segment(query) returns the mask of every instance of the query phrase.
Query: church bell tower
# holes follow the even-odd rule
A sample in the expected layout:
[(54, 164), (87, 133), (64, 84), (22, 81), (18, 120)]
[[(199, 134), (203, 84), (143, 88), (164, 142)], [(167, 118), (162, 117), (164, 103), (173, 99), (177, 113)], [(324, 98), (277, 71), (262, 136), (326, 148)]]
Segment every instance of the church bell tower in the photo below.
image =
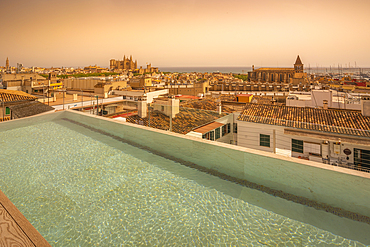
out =
[(9, 60), (7, 56), (6, 63), (6, 71), (9, 71)]
[(303, 73), (303, 65), (299, 56), (298, 54), (295, 64), (294, 65), (295, 74), (296, 73)]

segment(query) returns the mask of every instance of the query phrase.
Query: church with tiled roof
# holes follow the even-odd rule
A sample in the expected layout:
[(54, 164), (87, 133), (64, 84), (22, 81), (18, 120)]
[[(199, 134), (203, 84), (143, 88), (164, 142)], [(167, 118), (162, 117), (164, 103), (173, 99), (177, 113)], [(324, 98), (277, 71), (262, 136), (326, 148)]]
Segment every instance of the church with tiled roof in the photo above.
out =
[(291, 78), (294, 78), (296, 74), (300, 74), (304, 72), (303, 65), (303, 64), (298, 54), (293, 68), (261, 68), (255, 69), (253, 64), (252, 68), (252, 72), (248, 72), (248, 79), (249, 81), (260, 82), (265, 82), (267, 83), (272, 82), (285, 83), (289, 83)]

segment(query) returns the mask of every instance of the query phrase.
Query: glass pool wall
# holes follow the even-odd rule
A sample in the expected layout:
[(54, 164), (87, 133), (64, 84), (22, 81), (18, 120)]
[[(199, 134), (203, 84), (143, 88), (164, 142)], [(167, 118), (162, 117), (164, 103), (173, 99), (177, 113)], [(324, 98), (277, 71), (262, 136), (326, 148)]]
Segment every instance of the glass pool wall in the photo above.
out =
[[(184, 162), (189, 162), (237, 178), (241, 178), (265, 187), (283, 191), (299, 197), (325, 203), (334, 207), (341, 208), (366, 216), (369, 212), (368, 206), (369, 190), (368, 179), (361, 177), (318, 168), (284, 160), (276, 159), (272, 157), (248, 153), (247, 149), (232, 147), (226, 148), (221, 145), (175, 135), (171, 133), (157, 132), (136, 126), (116, 122), (72, 112), (62, 112), (31, 118), (6, 123), (0, 127), (1, 131), (27, 126), (50, 120), (67, 119), (78, 124), (92, 127), (94, 131), (101, 130), (106, 134), (111, 135), (147, 148), (153, 152), (161, 153)], [(369, 230), (369, 224), (333, 215), (301, 204), (296, 204), (267, 194), (225, 181), (221, 179), (217, 189), (236, 198), (246, 199), (253, 204), (300, 221), (308, 223), (342, 236), (360, 241), (369, 244), (366, 234)], [(190, 176), (190, 179), (207, 186), (216, 186), (207, 184), (206, 177), (211, 175), (201, 175)]]
[(286, 158), (264, 152), (231, 145), (197, 139), (162, 131), (158, 131), (135, 125), (126, 124), (73, 112), (66, 112), (62, 116), (94, 128), (100, 129), (111, 134), (133, 142), (156, 151), (162, 154), (172, 156), (227, 175), (295, 195), (343, 209), (370, 217), (370, 174), (336, 167), (319, 166), (316, 162), (304, 161), (298, 161), (293, 158)]

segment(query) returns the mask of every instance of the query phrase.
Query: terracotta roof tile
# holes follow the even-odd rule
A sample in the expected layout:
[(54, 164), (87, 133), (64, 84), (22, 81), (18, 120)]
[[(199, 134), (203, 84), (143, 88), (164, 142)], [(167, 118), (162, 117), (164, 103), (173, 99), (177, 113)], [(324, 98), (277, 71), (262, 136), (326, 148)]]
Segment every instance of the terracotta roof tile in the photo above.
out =
[[(190, 100), (185, 102), (181, 104), (182, 107), (191, 108), (201, 109), (206, 110), (213, 111), (217, 111), (217, 103), (215, 98), (215, 100), (211, 99), (204, 99), (200, 100)], [(222, 105), (222, 112), (226, 112), (230, 113), (234, 111), (229, 107)]]
[(238, 120), (243, 121), (275, 125), (304, 129), (328, 132), (340, 134), (359, 136), (370, 137), (370, 117), (364, 117), (360, 112), (356, 111), (324, 109), (293, 107), (277, 105), (257, 104), (246, 104), (245, 108), (238, 118)]
[(21, 104), (10, 105), (9, 107), (12, 111), (14, 118), (21, 118), (30, 116), (38, 114), (49, 111), (53, 111), (55, 110), (53, 107), (49, 106), (37, 101), (28, 101), (30, 102), (19, 103)]
[[(214, 121), (215, 120), (228, 114), (225, 113), (220, 115), (216, 112), (210, 111), (205, 111), (196, 109), (180, 107), (180, 111), (172, 121), (172, 131), (181, 134), (185, 134), (197, 127)], [(169, 117), (158, 111), (150, 111), (150, 127), (166, 130), (170, 129), (169, 128)], [(128, 122), (149, 126), (149, 122), (148, 117), (142, 118), (137, 115), (127, 117), (126, 120)]]
[(3, 100), (5, 103), (10, 102), (20, 101), (33, 100), (37, 99), (37, 97), (31, 95), (21, 91), (12, 90), (0, 89), (0, 100)]

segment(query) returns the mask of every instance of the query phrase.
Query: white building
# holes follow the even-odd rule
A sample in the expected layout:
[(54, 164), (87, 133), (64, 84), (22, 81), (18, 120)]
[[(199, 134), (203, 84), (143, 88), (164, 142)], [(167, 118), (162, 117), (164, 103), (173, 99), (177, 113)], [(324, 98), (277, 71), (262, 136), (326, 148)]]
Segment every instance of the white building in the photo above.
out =
[(346, 166), (357, 169), (370, 170), (370, 101), (363, 101), (363, 111), (338, 110), (270, 105), (254, 104), (247, 104), (244, 110), (237, 119), (238, 129), (237, 137), (238, 145), (245, 147), (271, 152), (281, 155), (306, 159), (318, 162), (329, 163), (333, 165), (339, 165)]
[(229, 114), (227, 115), (219, 118), (212, 122), (198, 127), (194, 129), (190, 132), (185, 135), (187, 135), (204, 139), (231, 144), (235, 143), (236, 136), (237, 135), (233, 133), (233, 114)]
[(287, 106), (303, 107), (322, 108), (333, 108), (338, 109), (357, 110), (361, 110), (360, 99), (361, 97), (353, 94), (335, 91), (333, 90), (313, 90), (310, 92), (292, 92), (287, 96), (286, 103)]

